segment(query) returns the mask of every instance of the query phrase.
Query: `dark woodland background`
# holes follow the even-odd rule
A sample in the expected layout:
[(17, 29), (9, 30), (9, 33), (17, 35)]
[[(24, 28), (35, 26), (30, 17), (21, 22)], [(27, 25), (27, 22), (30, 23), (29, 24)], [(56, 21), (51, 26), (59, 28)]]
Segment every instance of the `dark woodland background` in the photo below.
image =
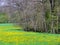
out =
[(27, 31), (42, 32), (51, 33), (60, 33), (60, 0), (0, 0), (0, 23), (13, 23), (22, 27), (23, 27), (24, 30)]

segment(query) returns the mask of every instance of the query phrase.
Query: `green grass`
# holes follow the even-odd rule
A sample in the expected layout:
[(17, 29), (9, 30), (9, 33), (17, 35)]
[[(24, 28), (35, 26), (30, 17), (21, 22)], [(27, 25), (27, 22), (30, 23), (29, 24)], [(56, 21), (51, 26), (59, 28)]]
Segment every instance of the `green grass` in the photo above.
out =
[(22, 31), (22, 30), (21, 26), (20, 28), (17, 26), (12, 25), (14, 24), (0, 24), (0, 45), (60, 45), (60, 34), (53, 34), (43, 33), (29, 32)]

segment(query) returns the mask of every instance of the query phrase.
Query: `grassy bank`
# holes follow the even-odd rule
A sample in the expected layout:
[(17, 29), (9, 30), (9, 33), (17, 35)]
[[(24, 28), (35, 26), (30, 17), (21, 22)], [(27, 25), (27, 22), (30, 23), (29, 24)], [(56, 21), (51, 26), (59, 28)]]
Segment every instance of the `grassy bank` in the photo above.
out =
[(60, 34), (51, 34), (43, 33), (29, 32), (22, 31), (21, 27), (19, 31), (18, 29), (19, 29), (18, 25), (17, 27), (12, 24), (0, 24), (0, 44), (3, 45), (60, 45)]

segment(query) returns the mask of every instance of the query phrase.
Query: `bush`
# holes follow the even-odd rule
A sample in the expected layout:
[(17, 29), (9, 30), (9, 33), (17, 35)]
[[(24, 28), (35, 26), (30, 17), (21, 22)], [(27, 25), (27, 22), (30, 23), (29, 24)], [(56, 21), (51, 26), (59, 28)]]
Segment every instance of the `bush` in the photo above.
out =
[(0, 13), (0, 23), (4, 23), (8, 22), (8, 18), (6, 14), (4, 13)]

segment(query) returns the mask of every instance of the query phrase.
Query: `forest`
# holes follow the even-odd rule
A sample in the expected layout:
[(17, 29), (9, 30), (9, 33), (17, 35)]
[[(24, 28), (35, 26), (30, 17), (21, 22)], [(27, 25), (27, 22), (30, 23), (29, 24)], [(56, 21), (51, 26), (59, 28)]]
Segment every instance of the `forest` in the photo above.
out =
[[(60, 33), (60, 18), (59, 20), (60, 16), (59, 18), (60, 14), (60, 1), (58, 0), (7, 0), (5, 5), (3, 4), (5, 3), (1, 4), (0, 9), (0, 23), (15, 23), (19, 25), (26, 31), (40, 32), (44, 32), (53, 33)], [(2, 2), (4, 1), (0, 1)]]
[(0, 44), (3, 45), (60, 45), (60, 0), (0, 0)]

